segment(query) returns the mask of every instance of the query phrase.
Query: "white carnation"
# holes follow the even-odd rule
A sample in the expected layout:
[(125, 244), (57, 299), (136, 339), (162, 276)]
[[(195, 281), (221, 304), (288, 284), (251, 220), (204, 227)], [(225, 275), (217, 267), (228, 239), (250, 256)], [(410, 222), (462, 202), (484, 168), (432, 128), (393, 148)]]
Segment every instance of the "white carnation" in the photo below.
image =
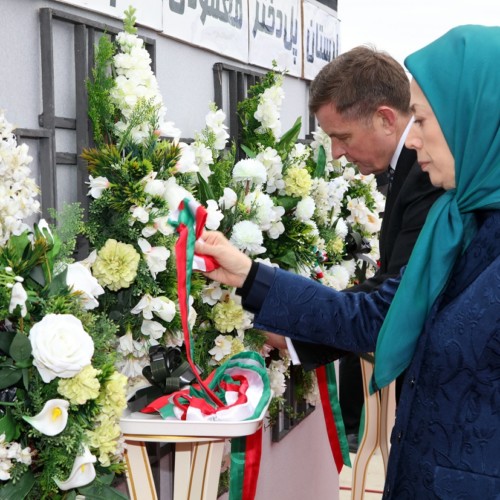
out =
[(295, 214), (298, 220), (305, 222), (311, 219), (314, 213), (315, 209), (315, 203), (313, 199), (309, 195), (299, 201), (296, 207)]
[(265, 247), (262, 246), (263, 242), (263, 234), (256, 223), (249, 221), (240, 221), (233, 227), (233, 231), (230, 240), (236, 247), (250, 255), (257, 255), (266, 251)]
[(235, 181), (246, 182), (250, 182), (252, 185), (259, 186), (266, 182), (267, 176), (266, 168), (259, 160), (247, 158), (239, 161), (234, 167), (232, 175)]

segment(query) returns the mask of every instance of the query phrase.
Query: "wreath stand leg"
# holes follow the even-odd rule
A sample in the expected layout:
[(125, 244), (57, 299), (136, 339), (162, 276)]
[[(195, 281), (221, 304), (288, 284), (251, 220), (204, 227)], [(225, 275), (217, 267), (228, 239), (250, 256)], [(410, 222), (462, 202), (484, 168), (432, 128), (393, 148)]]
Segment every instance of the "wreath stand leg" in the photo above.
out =
[(367, 470), (375, 449), (380, 448), (384, 465), (384, 473), (386, 473), (390, 446), (389, 438), (395, 419), (395, 381), (377, 393), (370, 395), (369, 386), (373, 371), (373, 365), (370, 361), (360, 358), (365, 406), (365, 416), (363, 436), (354, 461), (352, 477), (352, 500), (362, 500), (364, 496)]
[(126, 443), (127, 482), (129, 491), (129, 495), (132, 500), (158, 500), (145, 443), (142, 439), (157, 442), (175, 442), (174, 492), (172, 500), (214, 500), (217, 496), (217, 491), (224, 449), (225, 438), (221, 437), (207, 438), (199, 438), (195, 437), (150, 435), (141, 437), (125, 435)]

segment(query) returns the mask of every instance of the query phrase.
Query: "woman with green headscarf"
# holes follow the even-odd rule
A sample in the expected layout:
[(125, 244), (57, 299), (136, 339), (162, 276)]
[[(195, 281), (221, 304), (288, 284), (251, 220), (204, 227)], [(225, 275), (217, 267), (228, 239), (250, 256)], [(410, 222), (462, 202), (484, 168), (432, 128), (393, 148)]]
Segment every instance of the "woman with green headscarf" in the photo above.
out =
[(373, 390), (385, 386), (406, 369), (405, 383), (399, 401), (383, 498), (406, 499), (500, 498), (500, 27), (460, 26), (408, 57), (405, 64), (413, 76), (411, 101), (415, 120), (405, 145), (416, 150), (422, 169), (428, 172), (432, 183), (447, 190), (432, 207), (407, 266), (399, 279), (389, 280), (377, 291), (369, 294), (337, 292), (310, 280), (276, 269), (253, 263), (218, 233), (206, 233), (195, 250), (215, 257), (221, 267), (208, 275), (213, 279), (240, 288), (244, 307), (255, 313), (254, 327), (299, 340), (328, 345), (355, 352), (375, 352)]

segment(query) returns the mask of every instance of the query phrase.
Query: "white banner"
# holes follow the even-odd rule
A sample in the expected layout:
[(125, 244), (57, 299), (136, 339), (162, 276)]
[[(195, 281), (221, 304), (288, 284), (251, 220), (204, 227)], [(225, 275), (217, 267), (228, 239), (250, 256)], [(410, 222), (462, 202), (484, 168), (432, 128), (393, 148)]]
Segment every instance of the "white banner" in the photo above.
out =
[(239, 60), (244, 62), (248, 62), (248, 0), (164, 0), (163, 17), (163, 32), (167, 35)]
[(339, 20), (333, 15), (331, 10), (326, 10), (315, 3), (304, 0), (303, 9), (304, 25), (304, 54), (303, 59), (304, 63), (303, 72), (303, 77), (312, 81), (322, 67), (335, 58), (338, 54), (339, 32)]
[(69, 4), (111, 16), (119, 19), (123, 19), (123, 13), (130, 6), (134, 7), (136, 11), (135, 15), (137, 19), (138, 24), (152, 28), (162, 32), (162, 6), (163, 0), (56, 0), (64, 3)]
[(302, 27), (301, 0), (251, 0), (249, 7), (249, 63), (272, 69), (272, 61), (275, 60), (279, 69), (287, 69), (290, 75), (302, 77)]

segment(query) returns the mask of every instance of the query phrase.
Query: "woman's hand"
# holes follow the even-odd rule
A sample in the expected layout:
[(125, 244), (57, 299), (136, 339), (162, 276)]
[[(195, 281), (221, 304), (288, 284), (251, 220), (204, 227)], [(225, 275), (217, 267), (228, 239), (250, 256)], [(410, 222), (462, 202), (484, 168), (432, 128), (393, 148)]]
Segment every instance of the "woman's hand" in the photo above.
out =
[(267, 341), (266, 339), (266, 344), (267, 344), (274, 348), (281, 350), (287, 350), (288, 348), (285, 337), (274, 333), (268, 332), (262, 332), (266, 335)]
[(205, 231), (195, 245), (195, 252), (200, 255), (206, 255), (214, 257), (217, 261), (220, 267), (211, 272), (203, 273), (211, 279), (230, 286), (241, 287), (243, 284), (250, 270), (252, 262), (250, 258), (231, 244), (221, 232)]

